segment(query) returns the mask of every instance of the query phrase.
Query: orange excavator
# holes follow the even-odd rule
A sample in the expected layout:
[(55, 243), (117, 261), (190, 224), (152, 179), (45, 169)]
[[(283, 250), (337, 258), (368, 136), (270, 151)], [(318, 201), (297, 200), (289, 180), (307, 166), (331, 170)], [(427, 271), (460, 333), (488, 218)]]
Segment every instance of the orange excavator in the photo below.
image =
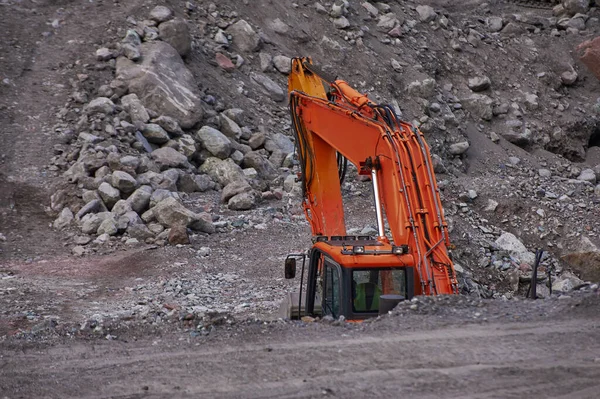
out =
[[(303, 260), (299, 293), (289, 294), (283, 306), (285, 315), (290, 318), (306, 316), (330, 315), (335, 318), (342, 316), (348, 320), (359, 320), (385, 313), (401, 301), (419, 295), (458, 294), (458, 285), (453, 265), (448, 252), (449, 236), (428, 147), (421, 132), (415, 127), (399, 119), (392, 106), (376, 104), (341, 80), (330, 80), (307, 58), (293, 58), (288, 84), (290, 109), (300, 167), (299, 180), (302, 184), (304, 212), (311, 227), (313, 247), (304, 254), (289, 254), (285, 262), (285, 277), (296, 277), (297, 261)], [(376, 237), (347, 235), (341, 188), (348, 160), (356, 166), (360, 174), (369, 176), (372, 183), (378, 230)]]

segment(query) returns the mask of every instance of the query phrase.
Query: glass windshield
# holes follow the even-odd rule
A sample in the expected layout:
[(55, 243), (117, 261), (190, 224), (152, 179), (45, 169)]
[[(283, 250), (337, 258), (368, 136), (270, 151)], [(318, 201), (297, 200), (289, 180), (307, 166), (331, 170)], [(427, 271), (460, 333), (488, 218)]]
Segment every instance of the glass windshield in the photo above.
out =
[(367, 270), (354, 270), (352, 273), (352, 285), (353, 307), (353, 312), (377, 312), (379, 309), (379, 299), (381, 295), (400, 295), (406, 297), (406, 274), (404, 269), (371, 269)]

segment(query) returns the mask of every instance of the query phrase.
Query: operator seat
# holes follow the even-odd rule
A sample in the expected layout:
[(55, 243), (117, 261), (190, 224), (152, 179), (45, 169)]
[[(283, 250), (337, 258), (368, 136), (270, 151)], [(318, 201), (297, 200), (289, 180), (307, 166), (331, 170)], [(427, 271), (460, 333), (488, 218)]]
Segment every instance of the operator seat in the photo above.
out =
[(373, 283), (368, 282), (366, 283), (361, 283), (356, 285), (354, 303), (354, 310), (359, 312), (376, 311), (379, 309), (379, 299), (382, 292), (378, 285)]

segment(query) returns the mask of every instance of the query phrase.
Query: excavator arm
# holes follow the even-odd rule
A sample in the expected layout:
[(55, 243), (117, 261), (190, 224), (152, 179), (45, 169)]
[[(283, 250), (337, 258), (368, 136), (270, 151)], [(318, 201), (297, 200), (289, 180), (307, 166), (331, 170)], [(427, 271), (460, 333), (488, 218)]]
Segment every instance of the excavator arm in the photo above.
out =
[(292, 60), (292, 71), (289, 78), (290, 108), (298, 151), (304, 195), (303, 206), (314, 236), (345, 236), (346, 232), (338, 166), (337, 152), (342, 155), (359, 168), (361, 174), (370, 175), (373, 185), (378, 227), (378, 242), (390, 244), (390, 239), (386, 234), (384, 218), (386, 219), (394, 246), (407, 246), (414, 260), (414, 269), (418, 279), (417, 294), (444, 294), (457, 293), (457, 283), (453, 266), (448, 254), (449, 236), (429, 151), (422, 133), (415, 127), (399, 120), (391, 107), (374, 103), (341, 80), (328, 82), (314, 66), (309, 58), (297, 58)]

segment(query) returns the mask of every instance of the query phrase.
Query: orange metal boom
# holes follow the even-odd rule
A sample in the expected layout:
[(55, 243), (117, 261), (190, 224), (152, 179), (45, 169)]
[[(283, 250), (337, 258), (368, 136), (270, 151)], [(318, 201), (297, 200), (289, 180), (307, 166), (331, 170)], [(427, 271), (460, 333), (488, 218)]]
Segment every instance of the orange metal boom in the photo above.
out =
[(292, 71), (289, 79), (290, 105), (302, 171), (302, 179), (305, 196), (303, 206), (314, 235), (346, 235), (341, 192), (336, 159), (337, 151), (355, 165), (360, 166), (363, 174), (370, 173), (373, 180), (378, 212), (379, 241), (388, 242), (383, 226), (383, 213), (386, 216), (394, 245), (408, 245), (413, 255), (421, 289), (417, 294), (446, 294), (457, 293), (457, 283), (452, 262), (448, 254), (449, 236), (428, 147), (421, 132), (415, 127), (398, 119), (390, 107), (377, 105), (341, 80), (329, 83), (329, 94), (325, 90), (321, 78), (309, 58), (292, 60)]

